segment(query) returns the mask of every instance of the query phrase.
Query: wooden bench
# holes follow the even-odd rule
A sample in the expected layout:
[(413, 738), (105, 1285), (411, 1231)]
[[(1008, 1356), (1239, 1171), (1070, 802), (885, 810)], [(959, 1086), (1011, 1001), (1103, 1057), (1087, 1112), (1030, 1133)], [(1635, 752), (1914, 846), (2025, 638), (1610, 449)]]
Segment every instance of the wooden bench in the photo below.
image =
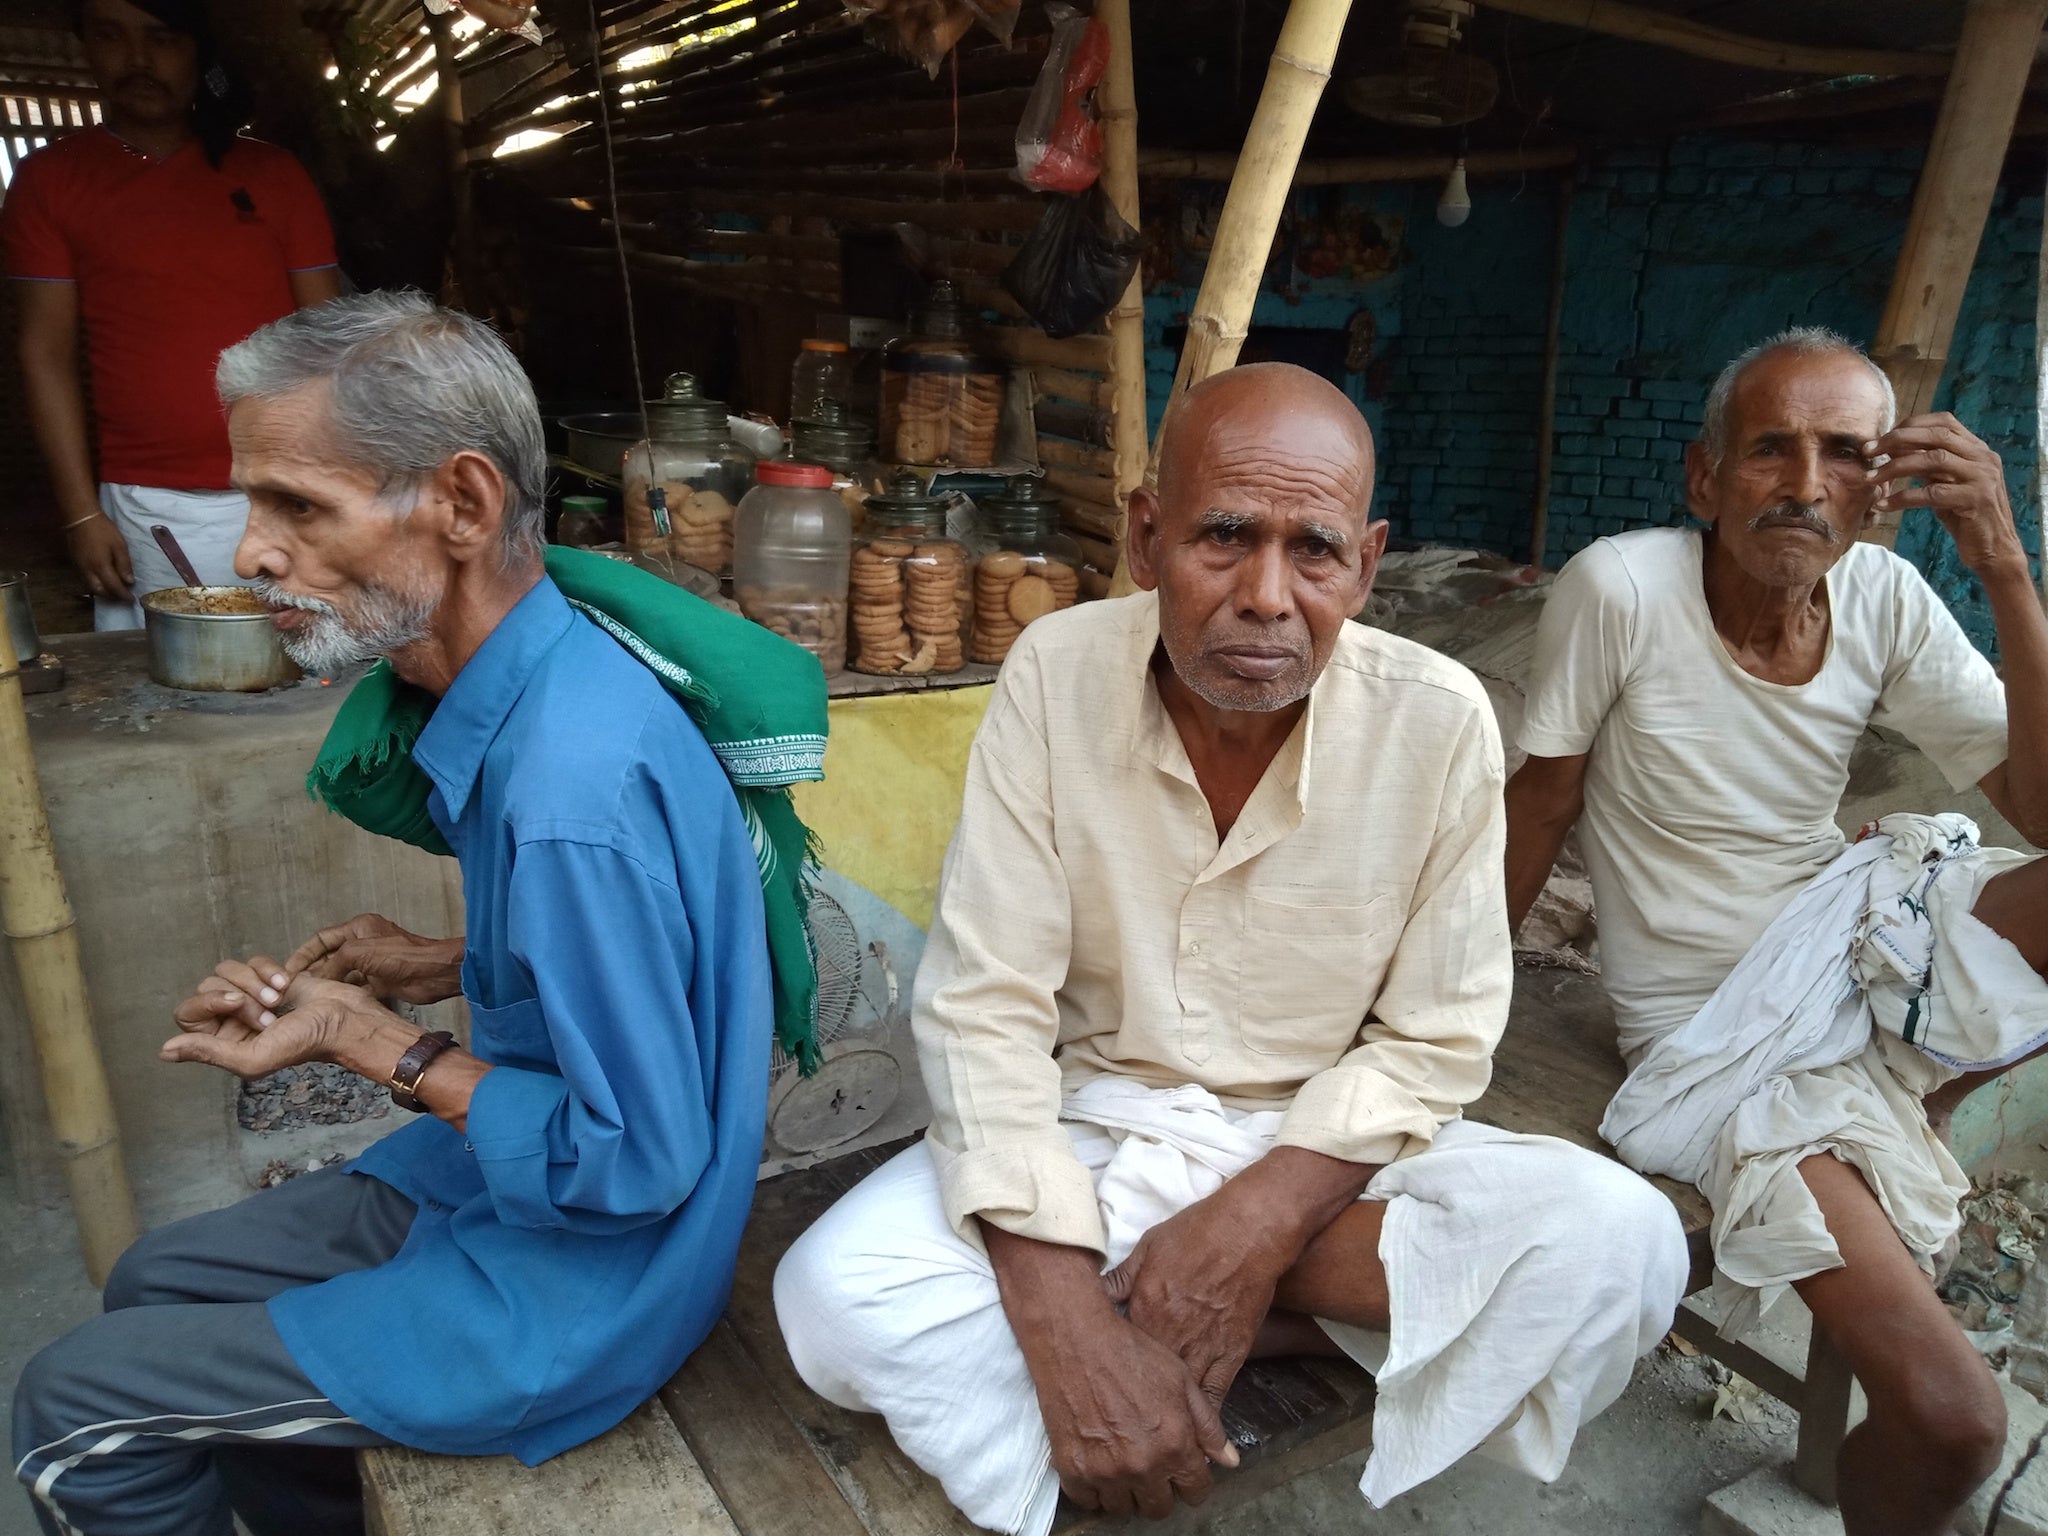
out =
[[(771, 1301), (771, 1275), (785, 1250), (831, 1203), (899, 1148), (891, 1145), (763, 1182), (758, 1192), (726, 1317), (656, 1398), (604, 1437), (531, 1470), (507, 1458), (443, 1458), (403, 1449), (368, 1451), (361, 1458), (370, 1536), (648, 1536), (968, 1536), (976, 1529), (950, 1507), (940, 1489), (898, 1450), (879, 1418), (841, 1410), (813, 1395), (797, 1376), (781, 1340)], [(1597, 1150), (1599, 1115), (1621, 1079), (1610, 1012), (1596, 979), (1565, 971), (1523, 972), (1491, 1088), (1472, 1116), (1510, 1130), (1554, 1135)], [(1370, 1444), (1371, 1377), (1345, 1360), (1254, 1361), (1242, 1372), (1224, 1407), (1224, 1422), (1243, 1459), (1204, 1506), (1143, 1529), (1168, 1532), (1192, 1525)], [(1700, 1316), (1682, 1309), (1678, 1332), (1802, 1411), (1797, 1470), (1803, 1487), (1832, 1503), (1834, 1454), (1846, 1429), (1849, 1377), (1831, 1351), (1817, 1347), (1802, 1377), (1746, 1347), (1725, 1345)], [(1707, 1206), (1695, 1190), (1658, 1180), (1682, 1216), (1693, 1257), (1692, 1290), (1711, 1274)], [(1105, 1532), (1124, 1523), (1062, 1507), (1056, 1530)]]

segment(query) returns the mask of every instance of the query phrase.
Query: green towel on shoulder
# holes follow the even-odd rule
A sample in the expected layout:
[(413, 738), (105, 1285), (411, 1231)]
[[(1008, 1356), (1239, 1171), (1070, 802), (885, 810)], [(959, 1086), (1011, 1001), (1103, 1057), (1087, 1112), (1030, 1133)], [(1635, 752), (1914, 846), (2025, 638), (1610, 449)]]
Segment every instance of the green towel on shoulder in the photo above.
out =
[[(728, 775), (753, 840), (760, 868), (774, 986), (777, 1040), (808, 1075), (819, 1061), (814, 1024), (816, 975), (806, 919), (816, 848), (792, 804), (789, 785), (822, 778), (828, 711), (822, 669), (812, 653), (631, 565), (579, 550), (548, 546), (545, 569), (568, 600), (651, 670), (688, 710)], [(435, 706), (436, 697), (398, 678), (387, 661), (380, 661), (358, 682), (338, 713), (306, 781), (311, 796), (363, 828), (446, 856), (453, 853), (426, 810), (432, 784), (410, 755)]]

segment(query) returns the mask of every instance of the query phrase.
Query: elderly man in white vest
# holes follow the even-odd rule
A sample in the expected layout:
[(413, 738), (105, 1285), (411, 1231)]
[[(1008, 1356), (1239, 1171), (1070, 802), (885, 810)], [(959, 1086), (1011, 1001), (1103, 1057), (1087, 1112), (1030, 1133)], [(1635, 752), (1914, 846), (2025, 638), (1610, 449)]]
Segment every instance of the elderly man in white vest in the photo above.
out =
[(1500, 881), (1502, 752), (1487, 697), (1467, 671), (1427, 649), (1357, 624), (1387, 531), (1369, 517), (1374, 455), (1367, 426), (1341, 391), (1299, 368), (1261, 364), (1225, 373), (1188, 393), (1167, 428), (1158, 493), (1135, 493), (1128, 553), (1141, 593), (1036, 621), (1009, 657), (977, 740), (914, 1001), (914, 1025), (935, 1115), (930, 1136), (854, 1189), (790, 1250), (776, 1278), (777, 1309), (798, 1371), (834, 1403), (883, 1414), (898, 1442), (978, 1525), (1045, 1536), (1062, 1489), (1080, 1506), (1160, 1517), (1206, 1496), (1212, 1464), (1236, 1463), (1216, 1409), (1249, 1355), (1342, 1350), (1378, 1374), (1374, 1448), (1361, 1491), (1380, 1504), (1479, 1446), (1546, 1480), (1559, 1474), (1579, 1423), (1610, 1403), (1669, 1324), (1688, 1265), (1671, 1205), (1621, 1166), (1566, 1143), (1462, 1122), (1459, 1109), (1483, 1092), (1508, 1009), (1512, 970)]
[[(1849, 1536), (1935, 1536), (2000, 1460), (2003, 1400), (1981, 1358), (1949, 1317), (1931, 1285), (1968, 1184), (1927, 1116), (2048, 1040), (2048, 861), (1981, 847), (1964, 816), (1885, 816), (1851, 846), (1835, 824), (1856, 742), (1872, 724), (1903, 732), (1961, 792), (1974, 784), (2032, 842), (2048, 839), (2048, 632), (1994, 453), (1946, 413), (1898, 423), (1886, 376), (1841, 336), (1804, 328), (1773, 337), (1732, 362), (1714, 386), (1686, 466), (1688, 504), (1705, 529), (1650, 528), (1598, 541), (1567, 564), (1545, 608), (1521, 744), (1531, 755), (1509, 786), (1509, 915), (1518, 922), (1542, 887), (1568, 829), (1578, 824), (1599, 913), (1603, 967), (1631, 1074), (1601, 1128), (1633, 1167), (1695, 1181), (1711, 1201), (1724, 1332), (1739, 1333), (1791, 1288), (1850, 1361), (1871, 1408), (1839, 1453), (1840, 1504)], [(2005, 670), (2002, 682), (1913, 565), (1857, 535), (1880, 508), (1931, 507), (1988, 598)]]

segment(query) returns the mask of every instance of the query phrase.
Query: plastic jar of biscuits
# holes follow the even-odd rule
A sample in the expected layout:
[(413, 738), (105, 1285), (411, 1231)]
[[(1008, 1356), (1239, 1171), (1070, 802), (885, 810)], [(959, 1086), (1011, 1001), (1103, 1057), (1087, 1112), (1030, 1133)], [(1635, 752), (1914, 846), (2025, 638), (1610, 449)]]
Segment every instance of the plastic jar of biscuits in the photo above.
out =
[(1024, 627), (1048, 613), (1071, 607), (1077, 601), (1082, 551), (1077, 542), (1058, 529), (1059, 503), (1036, 476), (1013, 476), (1001, 494), (982, 498), (977, 504), (977, 546), (969, 656), (977, 663), (1001, 664)]
[(736, 598), (744, 616), (816, 653), (828, 677), (843, 670), (846, 662), (847, 606), (851, 534), (845, 505), (833, 489), (830, 469), (774, 459), (755, 466), (756, 485), (740, 500), (735, 520), (733, 566)]
[(894, 476), (885, 490), (868, 499), (868, 533), (853, 553), (849, 593), (853, 670), (878, 675), (932, 675), (956, 672), (965, 664), (965, 639), (972, 608), (971, 559), (964, 545), (945, 536), (946, 501), (928, 493), (914, 472), (904, 470)]
[(968, 343), (958, 297), (950, 282), (935, 282), (914, 335), (889, 342), (882, 359), (880, 444), (883, 457), (892, 463), (953, 468), (981, 468), (995, 463), (1006, 372), (1002, 363), (976, 354)]
[(882, 487), (883, 471), (875, 461), (875, 440), (871, 424), (853, 419), (839, 401), (827, 400), (819, 407), (817, 417), (792, 421), (790, 458), (798, 462), (823, 465), (833, 471), (833, 488), (846, 504), (853, 529), (858, 533), (865, 524), (867, 498)]
[(725, 404), (702, 395), (692, 374), (670, 374), (661, 397), (645, 403), (651, 435), (627, 451), (623, 466), (625, 539), (628, 550), (680, 560), (716, 574), (732, 566), (734, 508), (753, 483), (754, 455), (731, 438)]

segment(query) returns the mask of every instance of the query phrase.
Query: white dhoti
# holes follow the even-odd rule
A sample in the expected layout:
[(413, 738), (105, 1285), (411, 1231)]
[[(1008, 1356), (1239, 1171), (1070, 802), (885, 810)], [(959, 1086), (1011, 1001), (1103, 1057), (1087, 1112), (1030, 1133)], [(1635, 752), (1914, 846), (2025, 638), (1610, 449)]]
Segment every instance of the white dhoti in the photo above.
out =
[(1968, 1179), (1928, 1122), (1922, 1097), (1966, 1069), (2007, 1065), (2048, 1042), (2048, 986), (2011, 944), (1971, 914), (1984, 883), (2030, 856), (1978, 846), (1975, 825), (1953, 814), (1890, 816), (1801, 890), (1695, 1016), (1649, 1044), (1610, 1105), (1600, 1129), (1629, 1166), (1694, 1182), (1714, 1207), (1715, 1290), (1725, 1336), (1746, 1333), (1794, 1282), (1841, 1265), (1840, 1252), (1797, 1166), (1811, 1156), (1828, 1152), (1860, 1171), (1908, 1249), (1931, 1276), (1957, 1230)]
[[(1547, 1482), (1561, 1473), (1578, 1428), (1621, 1395), (1637, 1359), (1667, 1332), (1689, 1271), (1681, 1226), (1668, 1200), (1616, 1163), (1553, 1138), (1515, 1135), (1471, 1122), (1449, 1123), (1426, 1151), (1380, 1170), (1363, 1197), (1390, 1203), (1379, 1246), (1391, 1296), (1391, 1334), (1322, 1321), (1330, 1338), (1378, 1378), (1373, 1450), (1359, 1487), (1377, 1507), (1478, 1448)], [(948, 1225), (930, 1151), (921, 1144), (891, 1161), (843, 1198), (786, 1255), (774, 1281), (778, 1316), (796, 1368), (814, 1391), (845, 1408), (883, 1414), (897, 1443), (977, 1525), (1018, 1536), (1045, 1536), (1060, 1494), (1032, 1380), (1011, 1332), (986, 1252)], [(1207, 1195), (1272, 1146), (1281, 1115), (1228, 1111), (1202, 1089), (1153, 1090), (1101, 1078), (1066, 1100), (1067, 1130), (1077, 1156), (1094, 1178), (1115, 1265), (1146, 1229)]]
[(232, 585), (241, 583), (233, 568), (235, 552), (245, 530), (249, 511), (248, 498), (238, 491), (186, 491), (107, 482), (98, 486), (101, 509), (120, 532), (129, 551), (135, 597), (127, 602), (101, 596), (94, 599), (94, 628), (100, 631), (142, 628), (143, 614), (139, 599), (150, 592), (185, 584), (150, 532), (155, 525), (168, 527), (203, 583), (209, 585)]

